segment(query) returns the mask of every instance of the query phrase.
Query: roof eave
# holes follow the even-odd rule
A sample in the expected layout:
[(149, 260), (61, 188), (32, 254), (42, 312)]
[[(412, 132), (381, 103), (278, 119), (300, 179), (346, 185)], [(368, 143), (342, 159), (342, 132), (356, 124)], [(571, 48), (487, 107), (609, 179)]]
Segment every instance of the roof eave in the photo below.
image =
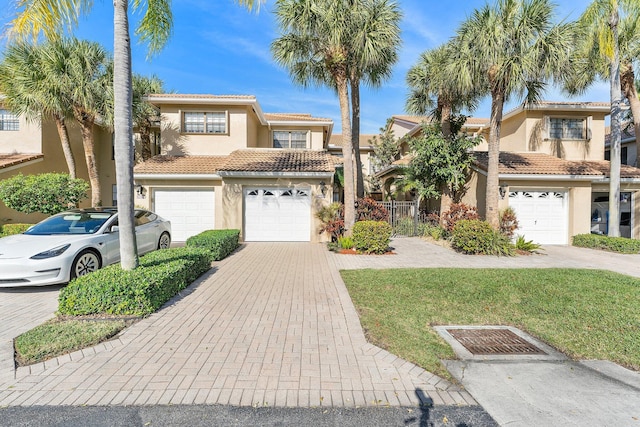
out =
[(165, 180), (202, 180), (221, 179), (220, 175), (216, 173), (208, 174), (184, 174), (156, 173), (134, 173), (134, 179), (151, 179), (156, 180), (160, 179)]

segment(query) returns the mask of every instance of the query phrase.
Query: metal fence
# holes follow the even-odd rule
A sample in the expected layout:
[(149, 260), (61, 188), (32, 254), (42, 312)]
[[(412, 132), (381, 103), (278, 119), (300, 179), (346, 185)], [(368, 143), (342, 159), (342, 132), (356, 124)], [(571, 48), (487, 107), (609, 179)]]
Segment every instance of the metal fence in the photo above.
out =
[(386, 202), (379, 202), (389, 211), (389, 222), (393, 229), (393, 234), (396, 236), (403, 236), (412, 237), (418, 235), (418, 225), (420, 217), (419, 206), (418, 201), (390, 201)]

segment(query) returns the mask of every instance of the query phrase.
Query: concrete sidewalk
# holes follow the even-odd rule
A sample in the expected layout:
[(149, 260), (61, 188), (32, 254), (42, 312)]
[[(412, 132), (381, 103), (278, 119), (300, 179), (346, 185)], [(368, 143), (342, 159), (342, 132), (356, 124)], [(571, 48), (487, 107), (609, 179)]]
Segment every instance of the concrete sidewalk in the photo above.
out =
[(223, 261), (215, 264), (215, 268), (158, 312), (128, 328), (120, 338), (39, 364), (16, 370), (17, 377), (0, 383), (0, 406), (75, 405), (228, 404), (232, 405), (305, 407), (322, 406), (349, 407), (355, 406), (441, 404), (476, 405), (475, 400), (465, 391), (418, 367), (366, 342), (358, 317), (343, 282), (324, 245), (303, 243), (250, 243)]

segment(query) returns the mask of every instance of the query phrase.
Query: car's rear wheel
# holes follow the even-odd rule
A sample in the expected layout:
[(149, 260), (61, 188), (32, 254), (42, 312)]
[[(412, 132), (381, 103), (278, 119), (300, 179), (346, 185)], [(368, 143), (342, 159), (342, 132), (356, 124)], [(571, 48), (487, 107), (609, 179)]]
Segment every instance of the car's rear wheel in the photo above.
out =
[(101, 265), (101, 260), (98, 254), (91, 250), (85, 249), (78, 254), (74, 260), (71, 267), (71, 272), (70, 277), (71, 279), (82, 276), (100, 269)]
[(158, 243), (158, 249), (165, 249), (169, 248), (171, 243), (171, 239), (169, 233), (165, 232), (163, 232), (160, 237)]

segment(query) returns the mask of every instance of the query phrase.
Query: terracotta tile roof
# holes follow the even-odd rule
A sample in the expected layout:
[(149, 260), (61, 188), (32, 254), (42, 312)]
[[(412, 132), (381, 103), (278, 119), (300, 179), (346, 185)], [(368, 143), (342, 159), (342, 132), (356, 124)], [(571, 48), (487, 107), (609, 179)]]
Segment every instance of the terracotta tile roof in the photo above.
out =
[(16, 154), (0, 153), (0, 169), (6, 168), (41, 158), (43, 158), (43, 154)]
[(429, 122), (431, 121), (431, 117), (427, 116), (405, 115), (394, 115), (391, 117), (404, 121), (410, 122), (415, 124), (419, 124), (423, 122)]
[(486, 118), (468, 117), (466, 120), (465, 125), (489, 125), (490, 118)]
[(392, 162), (392, 165), (397, 165), (404, 166), (409, 165), (413, 157), (412, 155), (408, 155)]
[(134, 171), (137, 174), (213, 174), (227, 161), (227, 156), (164, 156), (156, 156), (146, 161), (135, 166)]
[[(367, 148), (372, 147), (370, 141), (375, 137), (379, 137), (379, 135), (369, 134), (359, 134), (359, 146), (362, 148)], [(342, 134), (332, 134), (328, 144), (337, 147), (342, 147), (343, 143), (342, 138)]]
[[(624, 123), (622, 126), (622, 130), (621, 137), (622, 141), (629, 142), (635, 140), (635, 129), (632, 123), (625, 125)], [(611, 131), (610, 126), (605, 126), (605, 147), (610, 146), (611, 135)]]
[(253, 95), (224, 95), (202, 94), (188, 94), (166, 93), (160, 94), (149, 94), (148, 97), (159, 99), (163, 98), (170, 99), (178, 98), (193, 99), (195, 98), (200, 99), (226, 99), (249, 100), (254, 100), (257, 98)]
[(325, 151), (299, 150), (250, 149), (245, 150), (236, 150), (230, 154), (225, 164), (218, 171), (272, 172), (333, 172), (335, 167), (330, 155)]
[(610, 102), (591, 102), (569, 101), (537, 101), (532, 105), (549, 106), (562, 106), (566, 105), (577, 106), (602, 107), (610, 107)]
[[(609, 168), (609, 161), (571, 161), (562, 159), (543, 153), (528, 153), (500, 152), (500, 158), (499, 173), (504, 174), (527, 175), (576, 175), (600, 177), (608, 176)], [(621, 174), (621, 178), (640, 178), (640, 169), (626, 165), (622, 165)], [(475, 164), (481, 169), (486, 171), (488, 162), (488, 152), (474, 152), (475, 160)]]
[(278, 121), (284, 121), (289, 122), (293, 121), (316, 122), (332, 122), (332, 119), (328, 118), (324, 118), (314, 117), (310, 114), (302, 113), (264, 113), (264, 116), (267, 121), (277, 122)]

